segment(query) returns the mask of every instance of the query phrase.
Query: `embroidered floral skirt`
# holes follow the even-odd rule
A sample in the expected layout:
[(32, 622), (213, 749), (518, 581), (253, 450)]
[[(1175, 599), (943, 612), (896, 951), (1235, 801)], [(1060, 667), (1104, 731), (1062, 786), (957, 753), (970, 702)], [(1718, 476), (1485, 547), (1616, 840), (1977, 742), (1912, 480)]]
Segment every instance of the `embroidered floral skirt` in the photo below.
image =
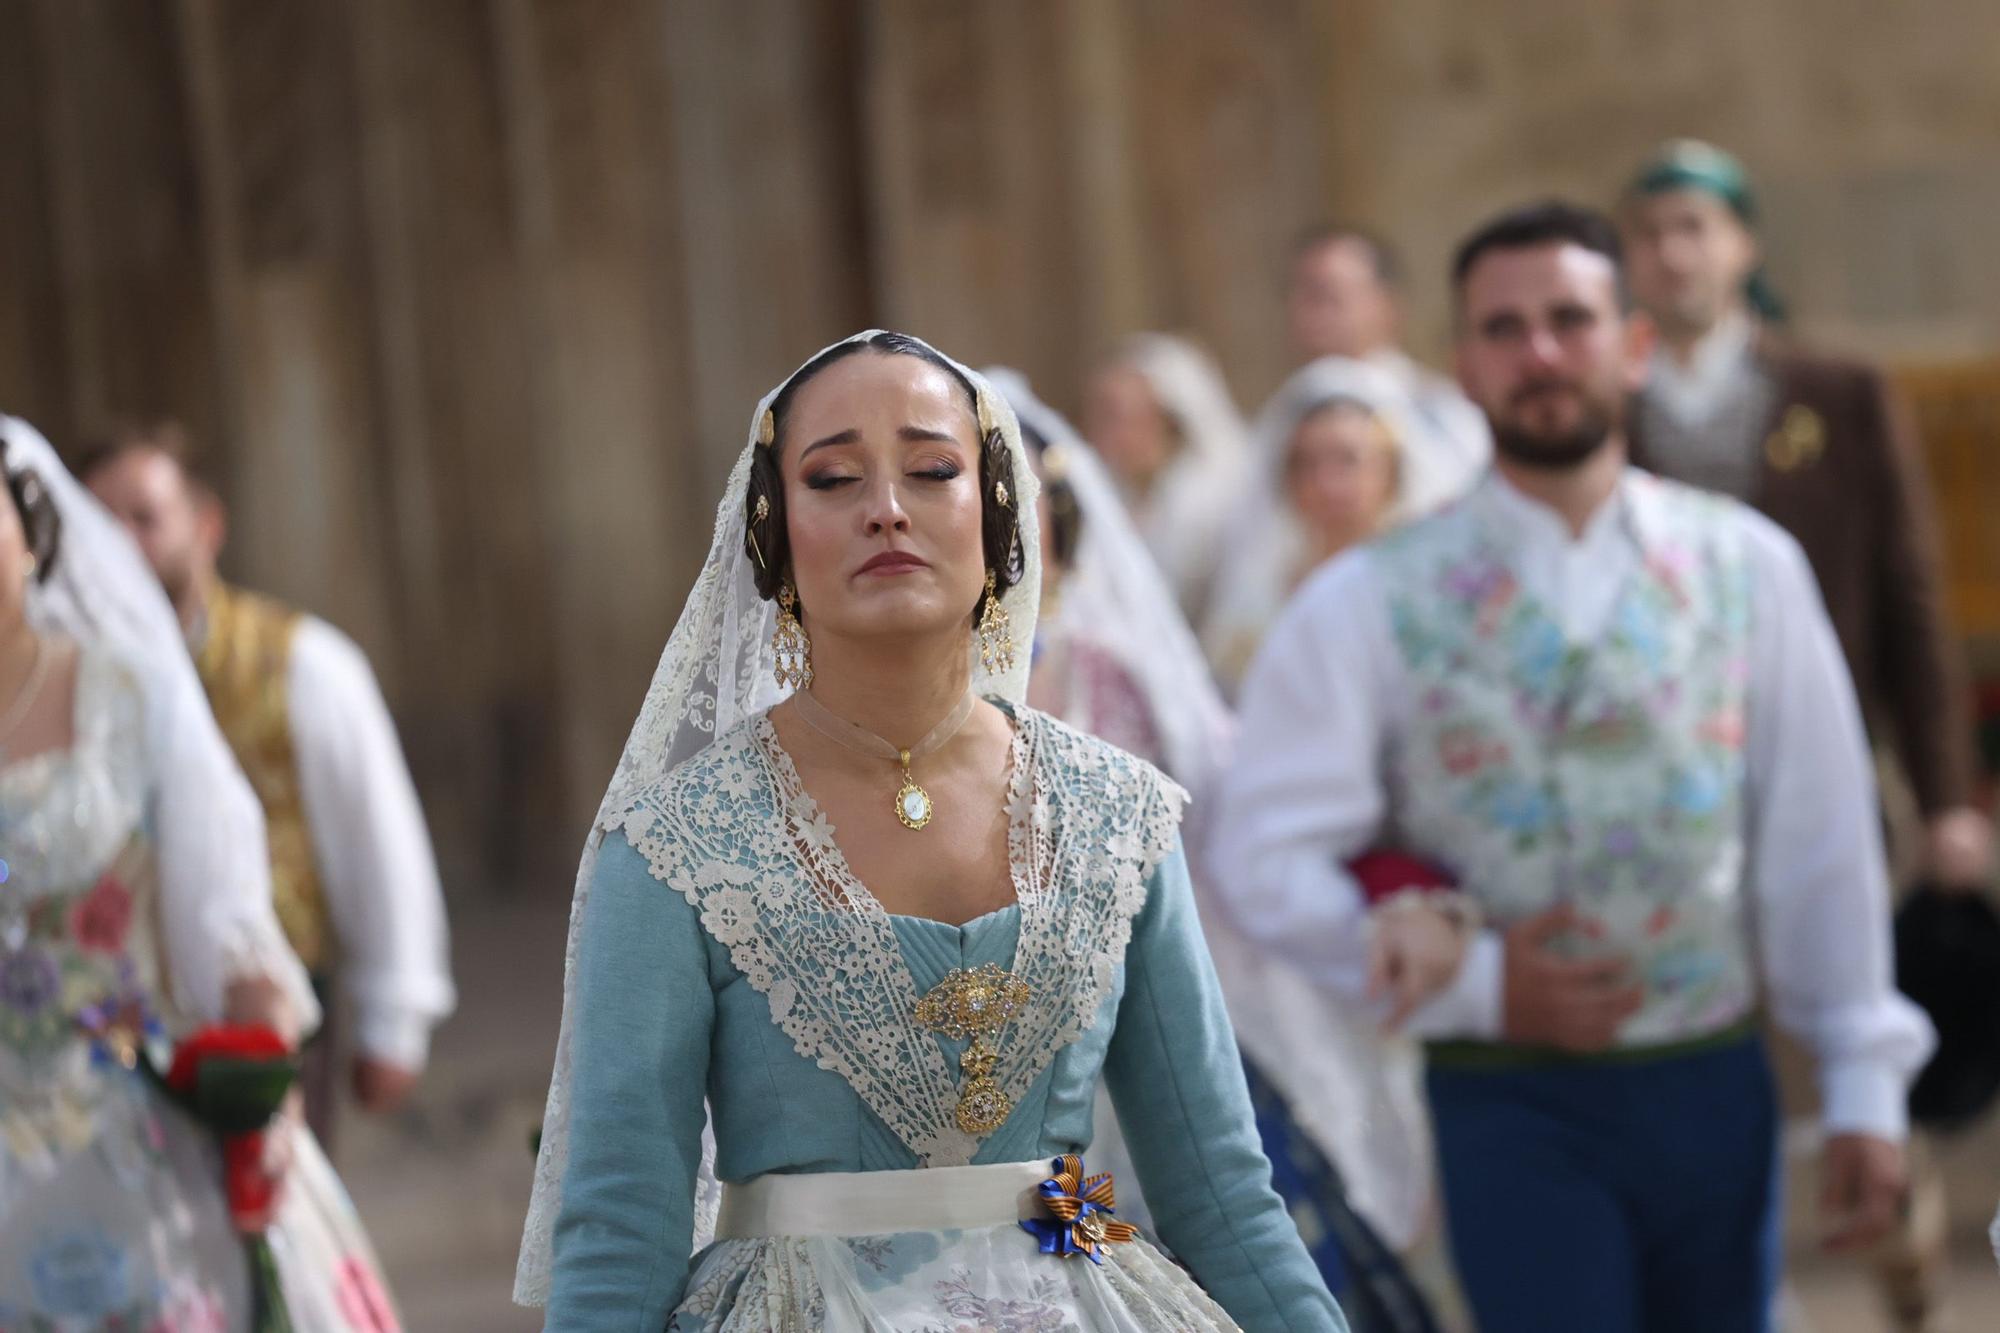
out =
[[(250, 1326), (250, 1283), (245, 1248), (226, 1211), (221, 1158), (211, 1137), (136, 1075), (117, 1067), (91, 1066), (80, 1043), (55, 1064), (41, 1063), (33, 1080), (0, 1049), (0, 1331), (232, 1333)], [(298, 1131), (278, 1221), (269, 1235), (296, 1333), (391, 1333), (399, 1327), (373, 1254), (338, 1180), (310, 1134)]]

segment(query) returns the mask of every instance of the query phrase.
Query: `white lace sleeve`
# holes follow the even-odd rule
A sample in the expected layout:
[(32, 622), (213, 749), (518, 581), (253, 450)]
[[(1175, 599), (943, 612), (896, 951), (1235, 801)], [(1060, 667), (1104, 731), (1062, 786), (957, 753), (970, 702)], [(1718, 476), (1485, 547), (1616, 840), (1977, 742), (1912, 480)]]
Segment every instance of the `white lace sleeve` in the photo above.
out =
[(313, 1030), (321, 1016), (308, 977), (286, 939), (273, 911), (262, 812), (241, 771), (208, 744), (221, 745), (204, 704), (197, 712), (168, 682), (154, 682), (147, 692), (148, 758), (157, 784), (154, 814), (159, 852), (163, 932), (175, 1001), (185, 1012), (210, 1021), (221, 1018), (227, 986), (242, 979), (268, 979), (286, 996), (299, 1034)]

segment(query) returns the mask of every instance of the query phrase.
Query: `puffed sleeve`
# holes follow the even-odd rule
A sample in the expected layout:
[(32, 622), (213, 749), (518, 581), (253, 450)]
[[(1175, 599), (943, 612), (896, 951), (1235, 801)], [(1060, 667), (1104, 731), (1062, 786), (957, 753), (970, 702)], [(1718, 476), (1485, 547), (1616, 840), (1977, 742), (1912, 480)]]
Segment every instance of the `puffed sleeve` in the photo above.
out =
[(1779, 1026), (1803, 1041), (1818, 1056), (1824, 1128), (1830, 1133), (1865, 1133), (1897, 1141), (1907, 1133), (1905, 1101), (1908, 1084), (1933, 1047), (1933, 1029), (1924, 1014), (1895, 988), (1888, 888), (1868, 748), (1853, 686), (1805, 555), (1790, 536), (1759, 516), (1749, 526), (1756, 595), (1747, 745), (1751, 874), (1759, 948), (1770, 1009)]
[(454, 1007), (446, 919), (437, 866), (421, 806), (387, 705), (369, 663), (357, 645), (325, 622), (307, 618), (298, 628), (291, 653), (289, 702), (300, 790), (322, 882), (341, 943), (340, 986), (355, 1004), (357, 1046), (369, 1056), (412, 1070), (424, 1068), (432, 1028)]
[(612, 834), (603, 843), (582, 925), (576, 977), (568, 1164), (553, 1236), (553, 1268), (546, 1330), (659, 1330), (680, 1300), (688, 1277), (695, 1181), (701, 1157), (705, 1094), (714, 1011), (703, 933), (686, 899), (653, 878), (643, 858), (622, 835)]
[(1247, 1333), (1343, 1333), (1347, 1326), (1273, 1188), (1224, 1000), (1199, 926), (1184, 853), (1178, 848), (1155, 870), (1126, 955), (1126, 983), (1104, 1072), (1160, 1238)]

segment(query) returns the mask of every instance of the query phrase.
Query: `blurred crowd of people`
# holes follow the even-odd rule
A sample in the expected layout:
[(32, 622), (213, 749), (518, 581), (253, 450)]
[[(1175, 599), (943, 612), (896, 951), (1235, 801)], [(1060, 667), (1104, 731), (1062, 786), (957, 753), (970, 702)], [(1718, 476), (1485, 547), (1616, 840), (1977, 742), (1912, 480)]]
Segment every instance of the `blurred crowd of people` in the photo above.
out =
[[(1358, 227), (1319, 226), (1302, 233), (1291, 253), (1285, 315), (1298, 368), (1246, 422), (1214, 361), (1184, 337), (1142, 333), (1113, 350), (1088, 376), (1077, 437), (1054, 450), (1058, 495), (1067, 457), (1104, 471), (1199, 645), (1199, 660), (1177, 625), (1139, 630), (1091, 597), (1078, 616), (1059, 609), (1042, 633), (1051, 661), (1100, 663), (1090, 683), (1047, 694), (1047, 707), (1162, 763), (1196, 788), (1227, 763), (1219, 751), (1197, 765), (1161, 743), (1162, 717), (1216, 709), (1186, 681), (1205, 669), (1229, 703), (1245, 708), (1246, 767), (1272, 776), (1223, 806), (1220, 881), (1250, 877), (1260, 822), (1282, 843), (1315, 816), (1286, 812), (1302, 784), (1326, 772), (1334, 752), (1408, 744), (1368, 712), (1395, 714), (1385, 697), (1276, 700), (1287, 663), (1326, 678), (1371, 679), (1390, 669), (1352, 651), (1368, 620), (1367, 602), (1313, 597), (1331, 559), (1488, 488), (1493, 405), (1469, 401), (1457, 382), (1421, 365), (1400, 346), (1406, 274), (1389, 240)], [(1633, 464), (1654, 474), (1748, 503), (1775, 520), (1803, 550), (1869, 728), (1875, 760), (1914, 793), (1916, 818), (1888, 819), (1895, 897), (1976, 892), (1993, 880), (1993, 826), (1979, 794), (1964, 652), (1947, 619), (1939, 537), (1919, 440), (1881, 369), (1798, 341), (1765, 274), (1753, 191), (1741, 163), (1712, 145), (1681, 140), (1646, 162), (1611, 208), (1622, 248), (1620, 296), (1645, 314), (1652, 335), (1642, 378), (1616, 417)], [(1286, 1091), (1302, 1126), (1266, 1139), (1295, 1216), (1337, 1198), (1404, 1259), (1435, 1314), (1448, 1321), (1464, 1315), (1440, 1237), (1418, 1044), (1377, 1034), (1353, 977), (1336, 1004), (1273, 958), (1303, 948), (1302, 968), (1326, 957), (1309, 908), (1286, 909), (1305, 872), (1280, 870), (1246, 922), (1255, 945), (1210, 932), (1252, 1073)], [(1901, 1226), (1871, 1251), (1894, 1328), (1944, 1328), (1942, 1185), (1919, 1143)], [(1533, 1291), (1526, 1318), (1564, 1327), (1514, 1246), (1484, 1281)], [(1840, 854), (1880, 862), (1881, 849), (1801, 826), (1791, 832), (1821, 843), (1785, 849), (1791, 863)], [(1382, 835), (1387, 792), (1355, 813), (1356, 827), (1312, 849), (1324, 860)], [(1766, 1004), (1787, 970), (1832, 964), (1799, 938), (1768, 947)], [(1818, 1096), (1788, 1069), (1782, 1112), (1805, 1116)], [(1886, 936), (1887, 903), (1846, 920), (1853, 933)], [(1360, 779), (1346, 772), (1309, 801), (1350, 801)], [(1025, 424), (1055, 439), (1044, 408), (1015, 398)], [(1254, 969), (1265, 997), (1283, 987), (1278, 1005), (1229, 987)], [(1453, 1228), (1461, 1262), (1496, 1246)], [(1054, 587), (1090, 576), (1089, 561), (1068, 557)], [(1559, 1264), (1590, 1252), (1560, 1226)], [(1563, 573), (1550, 594), (1575, 598), (1582, 568)], [(1313, 653), (1312, 633), (1348, 639), (1346, 651)], [(1354, 1251), (1353, 1220), (1318, 1223)], [(1290, 606), (1294, 635), (1272, 649), (1267, 640)], [(1571, 1197), (1567, 1227), (1591, 1226), (1589, 1209)], [(1085, 530), (1102, 508), (1068, 499)], [(1226, 722), (1207, 730), (1226, 751), (1234, 730)], [(1529, 1150), (1503, 1139), (1482, 1141), (1481, 1151)], [(1480, 1203), (1446, 1192), (1454, 1208), (1469, 1215)], [(1559, 352), (1541, 370), (1563, 379)], [(1899, 1137), (1900, 1115), (1879, 1124)], [(1841, 914), (1830, 897), (1812, 910)]]

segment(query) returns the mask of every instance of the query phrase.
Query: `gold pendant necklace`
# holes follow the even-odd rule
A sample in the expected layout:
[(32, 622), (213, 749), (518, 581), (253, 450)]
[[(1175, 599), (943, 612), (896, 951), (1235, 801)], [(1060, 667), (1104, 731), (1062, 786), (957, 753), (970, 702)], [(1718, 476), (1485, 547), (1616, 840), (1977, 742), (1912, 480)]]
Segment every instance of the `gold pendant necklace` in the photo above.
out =
[(936, 727), (915, 745), (907, 748), (897, 747), (879, 735), (831, 712), (813, 696), (809, 689), (799, 689), (791, 695), (797, 715), (813, 729), (843, 747), (859, 753), (896, 762), (902, 769), (902, 783), (894, 797), (894, 814), (907, 829), (919, 832), (931, 822), (935, 808), (929, 792), (916, 782), (911, 772), (911, 762), (935, 751), (951, 740), (970, 718), (978, 699), (970, 691)]

